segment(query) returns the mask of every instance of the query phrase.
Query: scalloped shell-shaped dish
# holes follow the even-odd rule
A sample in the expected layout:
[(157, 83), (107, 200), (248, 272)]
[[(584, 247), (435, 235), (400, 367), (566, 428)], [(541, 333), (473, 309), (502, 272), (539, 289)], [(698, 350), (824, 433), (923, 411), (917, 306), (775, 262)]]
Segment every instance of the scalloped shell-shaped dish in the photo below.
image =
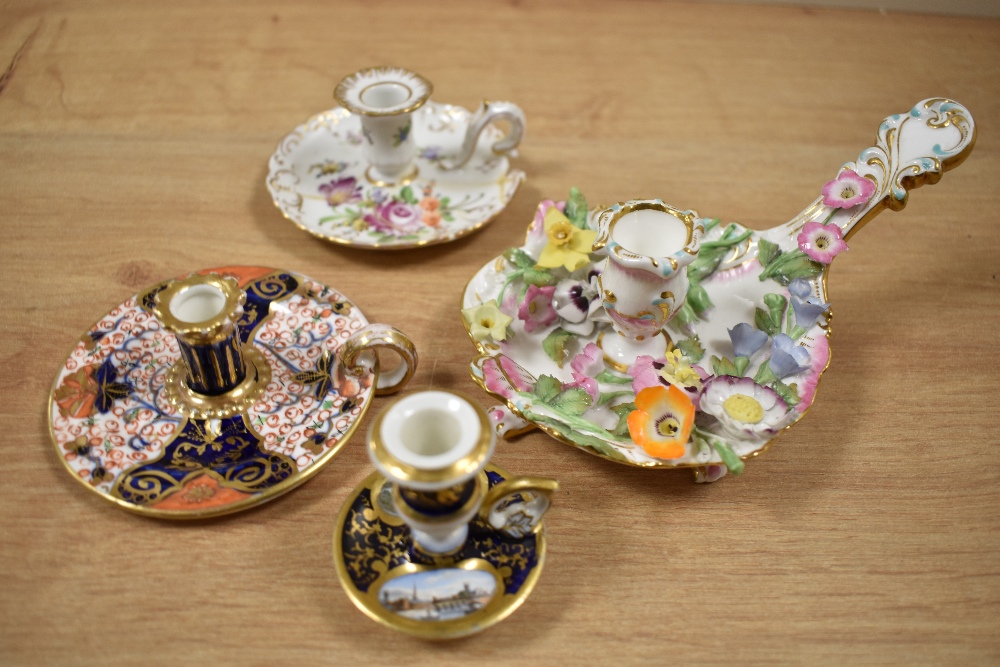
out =
[[(479, 351), (470, 368), (473, 379), (505, 404), (491, 411), (498, 432), (510, 437), (536, 426), (561, 441), (615, 462), (653, 468), (695, 468), (698, 481), (710, 481), (728, 471), (740, 472), (744, 460), (764, 452), (778, 434), (799, 420), (814, 399), (816, 386), (830, 359), (827, 271), (833, 256), (856, 231), (884, 209), (900, 210), (907, 204), (907, 190), (938, 181), (943, 173), (961, 163), (972, 150), (977, 132), (968, 110), (954, 101), (938, 98), (921, 101), (907, 113), (890, 116), (879, 126), (876, 145), (862, 151), (857, 160), (843, 165), (824, 193), (788, 223), (760, 232), (692, 214), (706, 230), (699, 259), (687, 269), (691, 282), (685, 312), (667, 324), (663, 358), (618, 368), (596, 348), (604, 335), (616, 335), (600, 306), (599, 274), (606, 260), (593, 254), (577, 269), (538, 267), (538, 258), (547, 244), (545, 215), (554, 202), (543, 202), (523, 244), (486, 264), (468, 283), (462, 301), (465, 324)], [(664, 435), (679, 425), (665, 396), (672, 385), (687, 393), (696, 409), (689, 437), (671, 449), (657, 448), (639, 427), (644, 423)], [(593, 235), (602, 211), (574, 212), (570, 201), (565, 214), (577, 217), (577, 233)], [(657, 402), (635, 404), (637, 391), (659, 384), (664, 389)], [(500, 342), (484, 331), (504, 316), (513, 318)]]

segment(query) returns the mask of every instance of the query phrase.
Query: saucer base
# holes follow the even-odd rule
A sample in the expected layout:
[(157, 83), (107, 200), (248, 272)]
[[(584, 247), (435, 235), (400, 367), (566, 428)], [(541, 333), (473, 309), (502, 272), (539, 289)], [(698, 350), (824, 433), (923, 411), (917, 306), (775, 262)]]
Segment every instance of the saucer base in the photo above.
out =
[[(337, 572), (343, 587), (356, 606), (370, 618), (393, 629), (424, 638), (454, 638), (478, 632), (505, 618), (521, 605), (531, 592), (543, 567), (545, 548), (544, 523), (523, 539), (513, 539), (493, 530), (477, 518), (469, 526), (469, 535), (462, 549), (445, 556), (434, 556), (414, 549), (410, 530), (396, 513), (392, 500), (392, 484), (376, 471), (356, 487), (343, 507), (335, 526), (333, 556)], [(491, 487), (511, 476), (505, 469), (489, 464), (483, 474)]]
[(388, 179), (368, 162), (365, 151), (365, 138), (359, 117), (339, 107), (314, 116), (286, 137), (271, 157), (266, 183), (275, 205), (288, 220), (308, 233), (331, 242), (352, 247), (389, 250), (413, 248), (452, 241), (482, 228), (507, 206), (524, 177), (524, 171), (512, 168), (507, 157), (493, 152), (492, 146), (504, 137), (497, 126), (486, 126), (469, 161), (456, 170), (446, 167), (447, 157), (460, 153), (471, 116), (468, 110), (456, 106), (429, 102), (414, 112), (412, 136), (420, 151), (405, 176)]

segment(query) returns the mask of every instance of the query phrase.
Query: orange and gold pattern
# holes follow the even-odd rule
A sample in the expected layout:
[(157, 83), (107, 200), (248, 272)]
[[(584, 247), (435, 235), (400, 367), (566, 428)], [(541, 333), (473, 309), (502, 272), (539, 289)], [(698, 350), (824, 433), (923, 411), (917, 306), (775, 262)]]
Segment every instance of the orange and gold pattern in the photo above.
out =
[(94, 410), (94, 405), (97, 397), (98, 385), (94, 378), (94, 371), (97, 366), (89, 365), (80, 368), (65, 377), (62, 383), (54, 392), (54, 400), (62, 417), (84, 418), (90, 415)]

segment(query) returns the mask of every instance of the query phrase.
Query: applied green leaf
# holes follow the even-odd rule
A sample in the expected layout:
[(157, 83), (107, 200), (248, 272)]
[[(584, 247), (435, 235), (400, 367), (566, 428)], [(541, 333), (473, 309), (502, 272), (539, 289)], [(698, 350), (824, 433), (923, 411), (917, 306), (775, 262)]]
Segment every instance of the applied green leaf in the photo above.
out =
[(757, 306), (755, 313), (754, 323), (757, 329), (766, 332), (769, 336), (773, 336), (780, 332), (780, 320), (777, 322), (773, 321), (769, 312)]
[(699, 316), (703, 314), (714, 305), (704, 287), (698, 281), (691, 281), (689, 287), (687, 295), (687, 302)]
[(685, 302), (675, 316), (675, 319), (684, 325), (689, 325), (700, 319), (695, 313), (692, 307), (685, 300)]
[(630, 384), (633, 382), (633, 378), (629, 376), (621, 376), (607, 369), (605, 369), (598, 374), (595, 378), (599, 383), (620, 384)]
[(777, 378), (771, 370), (769, 364), (769, 360), (762, 363), (754, 377), (754, 382), (760, 385), (765, 386), (772, 382), (777, 381)]
[(758, 260), (763, 267), (766, 267), (781, 254), (781, 252), (777, 244), (762, 238), (758, 240)]
[(592, 403), (592, 398), (583, 388), (577, 387), (572, 387), (561, 392), (550, 401), (548, 403), (552, 408), (560, 412), (573, 416), (579, 416), (583, 414)]
[(689, 359), (690, 363), (697, 364), (704, 357), (705, 351), (701, 344), (698, 335), (694, 337), (678, 341), (676, 345), (681, 351), (683, 355)]
[(739, 376), (739, 373), (732, 361), (725, 357), (720, 358), (713, 355), (711, 358), (711, 362), (714, 374), (718, 376), (728, 375), (729, 376)]
[(774, 293), (769, 293), (764, 295), (763, 300), (769, 311), (770, 317), (777, 327), (779, 332), (784, 315), (785, 308), (787, 304), (787, 299), (782, 295)]
[(533, 268), (536, 262), (532, 257), (519, 248), (513, 247), (506, 250), (503, 254), (503, 257), (520, 269)]
[(744, 469), (744, 463), (727, 444), (714, 439), (709, 442), (716, 451), (732, 475), (738, 475), (742, 473)]
[(630, 390), (620, 390), (622, 391), (601, 392), (599, 395), (598, 404), (603, 405), (611, 401), (627, 396), (634, 396), (634, 392)]
[(558, 327), (546, 337), (542, 342), (542, 348), (549, 358), (556, 362), (561, 369), (568, 354), (566, 347), (567, 343), (574, 338), (572, 334)]
[(626, 403), (620, 405), (614, 406), (610, 409), (618, 416), (618, 422), (612, 431), (612, 435), (623, 436), (628, 433), (628, 416), (638, 407), (633, 403)]
[(787, 385), (778, 380), (774, 380), (771, 386), (778, 395), (787, 403), (789, 407), (794, 407), (800, 403), (801, 399), (799, 396), (795, 387)]
[(547, 271), (533, 268), (524, 269), (523, 278), (526, 283), (540, 287), (553, 285), (557, 282), (557, 278), (551, 273)]
[(556, 378), (550, 375), (540, 375), (537, 380), (534, 388), (533, 393), (537, 399), (544, 403), (548, 403), (560, 393), (563, 384)]
[(578, 188), (572, 187), (570, 190), (569, 198), (566, 203), (564, 213), (573, 225), (584, 230), (587, 226), (587, 218), (588, 212), (586, 199)]
[(811, 279), (823, 272), (823, 265), (813, 260), (799, 249), (783, 253), (771, 262), (760, 274), (759, 280), (773, 279), (782, 285), (787, 285), (793, 280), (797, 278)]

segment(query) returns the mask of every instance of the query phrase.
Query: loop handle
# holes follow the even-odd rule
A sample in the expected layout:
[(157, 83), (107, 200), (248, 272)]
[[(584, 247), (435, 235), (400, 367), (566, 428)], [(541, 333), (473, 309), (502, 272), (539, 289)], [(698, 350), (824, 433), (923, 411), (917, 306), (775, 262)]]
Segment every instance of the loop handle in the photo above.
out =
[(521, 539), (535, 530), (550, 505), (550, 497), (558, 488), (558, 481), (547, 478), (522, 476), (510, 478), (490, 488), (486, 495), (480, 510), (480, 519), (495, 529), (514, 539)]
[(346, 368), (356, 368), (363, 364), (362, 355), (374, 357), (370, 362), (377, 367), (377, 350), (390, 350), (400, 358), (401, 362), (398, 367), (389, 372), (377, 373), (375, 395), (383, 395), (395, 393), (402, 389), (412, 377), (417, 367), (418, 359), (416, 348), (410, 339), (398, 329), (384, 324), (371, 324), (358, 331), (345, 341), (339, 350), (341, 361)]
[(451, 159), (442, 161), (439, 166), (445, 170), (454, 170), (463, 167), (470, 159), (475, 152), (480, 135), (488, 125), (496, 121), (503, 120), (510, 122), (511, 127), (508, 133), (492, 145), (493, 154), (500, 155), (510, 153), (519, 145), (524, 135), (526, 123), (524, 112), (515, 103), (504, 101), (484, 101), (475, 114), (471, 117), (462, 146), (457, 156)]

